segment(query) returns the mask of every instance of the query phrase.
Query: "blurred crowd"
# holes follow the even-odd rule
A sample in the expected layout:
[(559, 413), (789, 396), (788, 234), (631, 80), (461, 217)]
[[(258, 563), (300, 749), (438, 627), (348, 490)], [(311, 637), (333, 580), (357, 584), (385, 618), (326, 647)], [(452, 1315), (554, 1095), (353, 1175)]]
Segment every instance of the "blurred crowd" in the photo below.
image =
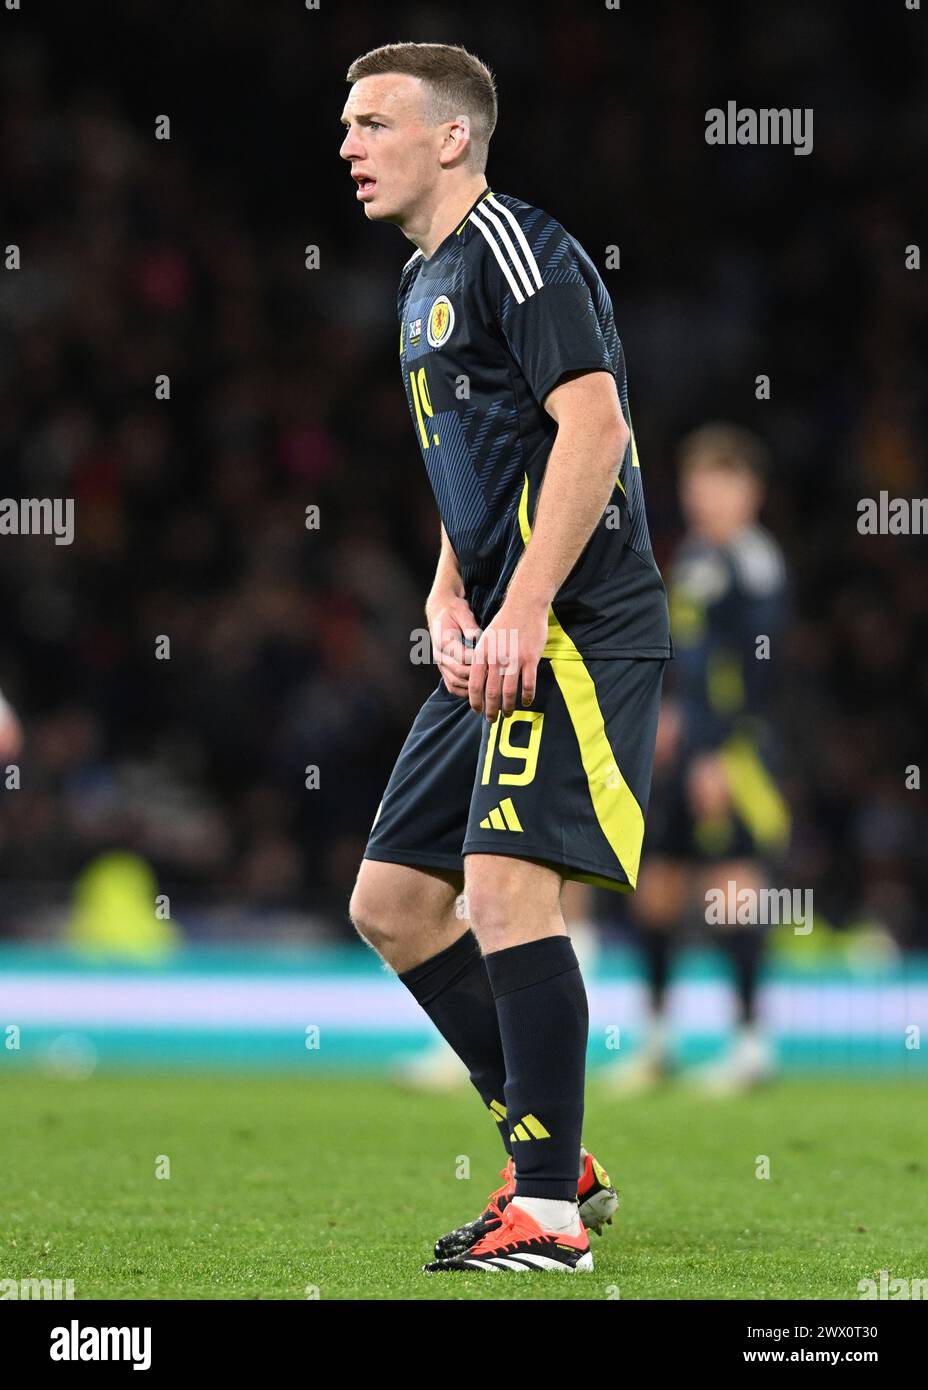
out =
[[(0, 686), (25, 728), (20, 787), (0, 790), (0, 936), (34, 934), (67, 902), (76, 874), (105, 849), (137, 850), (193, 935), (258, 929), (349, 933), (345, 904), (384, 784), (414, 713), (438, 676), (409, 658), (438, 549), (438, 520), (410, 423), (396, 360), (395, 284), (412, 247), (395, 228), (367, 224), (338, 153), (345, 69), (356, 54), (393, 38), (464, 42), (493, 66), (500, 86), (500, 124), (490, 150), (489, 186), (547, 208), (587, 247), (608, 282), (623, 340), (655, 554), (666, 568), (681, 533), (673, 460), (681, 434), (707, 419), (732, 418), (763, 435), (775, 461), (765, 521), (787, 550), (796, 618), (776, 662), (794, 834), (787, 881), (816, 891), (816, 906), (837, 924), (876, 919), (904, 946), (928, 945), (925, 793), (907, 785), (907, 767), (927, 775), (928, 580), (923, 537), (859, 535), (857, 500), (924, 492), (926, 276), (905, 267), (928, 150), (928, 88), (916, 14), (856, 16), (851, 6), (656, 4), (639, 13), (532, 4), (453, 18), (439, 5), (320, 7), (203, 4), (174, 12), (152, 0), (130, 0), (103, 18), (84, 8), (4, 17), (0, 47), (2, 244), (19, 246), (22, 266), (0, 273), (0, 450), (4, 497), (74, 497), (77, 533), (70, 547), (43, 536), (0, 536)], [(735, 96), (743, 105), (814, 108), (814, 152), (705, 145), (704, 111)], [(770, 376), (770, 400), (755, 397), (757, 375)], [(170, 140), (155, 139), (155, 118), (168, 115)], [(604, 269), (609, 245), (620, 247), (620, 269)], [(306, 247), (319, 246), (319, 269), (306, 269)], [(170, 399), (155, 398), (160, 375), (170, 379)]]

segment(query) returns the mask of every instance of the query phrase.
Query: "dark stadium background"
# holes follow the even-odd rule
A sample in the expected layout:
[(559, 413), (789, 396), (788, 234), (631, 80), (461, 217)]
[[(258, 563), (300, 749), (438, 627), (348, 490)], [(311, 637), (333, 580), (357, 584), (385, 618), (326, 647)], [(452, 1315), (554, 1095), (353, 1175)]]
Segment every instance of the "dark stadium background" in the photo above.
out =
[[(408, 659), (437, 552), (438, 522), (403, 398), (396, 354), (395, 285), (411, 248), (396, 228), (366, 223), (339, 152), (347, 64), (371, 46), (399, 39), (463, 42), (496, 71), (501, 112), (488, 172), (491, 187), (541, 205), (565, 223), (604, 271), (624, 343), (655, 553), (666, 564), (681, 533), (673, 476), (674, 450), (684, 430), (719, 416), (751, 426), (770, 444), (774, 461), (766, 520), (788, 551), (797, 613), (777, 668), (795, 841), (783, 881), (815, 890), (817, 909), (836, 927), (876, 921), (906, 949), (927, 945), (925, 792), (905, 789), (905, 766), (926, 763), (928, 583), (924, 537), (862, 537), (855, 528), (859, 498), (924, 492), (926, 272), (905, 270), (905, 246), (923, 242), (928, 129), (924, 18), (902, 5), (717, 4), (525, 4), (484, 6), (195, 3), (124, 0), (116, 7), (30, 5), (0, 18), (0, 231), (22, 249), (23, 270), (0, 273), (0, 463), (5, 497), (73, 496), (78, 520), (74, 545), (58, 548), (46, 537), (0, 539), (0, 686), (25, 724), (21, 789), (0, 793), (0, 935), (10, 940), (56, 937), (65, 927), (77, 875), (104, 850), (130, 848), (146, 860), (192, 939), (350, 940), (346, 901), (383, 785), (413, 714), (437, 677)], [(755, 107), (814, 107), (814, 152), (705, 145), (705, 110), (732, 100)], [(171, 116), (171, 141), (154, 139), (155, 116)], [(756, 374), (770, 374), (772, 399), (755, 400)], [(153, 396), (158, 373), (171, 375), (171, 401)], [(171, 636), (171, 660), (154, 659), (157, 635)], [(320, 765), (321, 789), (304, 788), (306, 765)], [(318, 532), (303, 526), (309, 504), (322, 508)], [(608, 245), (620, 247), (621, 269), (604, 270)], [(303, 267), (308, 244), (320, 247), (320, 269)]]

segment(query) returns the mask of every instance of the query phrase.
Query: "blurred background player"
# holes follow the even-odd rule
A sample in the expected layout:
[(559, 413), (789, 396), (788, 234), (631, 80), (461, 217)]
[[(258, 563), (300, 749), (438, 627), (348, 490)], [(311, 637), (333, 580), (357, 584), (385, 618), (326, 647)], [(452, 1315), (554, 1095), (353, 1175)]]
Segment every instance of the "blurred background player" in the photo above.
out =
[[(782, 550), (757, 520), (764, 498), (765, 450), (758, 437), (732, 424), (708, 424), (685, 438), (679, 453), (679, 495), (687, 530), (671, 568), (669, 591), (676, 659), (668, 669), (667, 690), (659, 727), (646, 851), (631, 910), (639, 929), (649, 991), (649, 1010), (642, 1047), (626, 1062), (617, 1063), (611, 1079), (618, 1090), (635, 1091), (655, 1083), (670, 1071), (671, 1055), (665, 1004), (672, 956), (681, 926), (691, 917), (705, 922), (707, 891), (718, 888), (725, 894), (764, 888), (789, 836), (790, 813), (771, 773), (776, 757), (771, 705), (786, 610), (786, 574)], [(772, 1076), (773, 1054), (757, 1023), (756, 1000), (766, 928), (728, 922), (715, 928), (715, 944), (728, 956), (737, 998), (736, 1030), (730, 1049), (720, 1061), (699, 1069), (693, 1077), (710, 1090), (724, 1092), (747, 1088)]]

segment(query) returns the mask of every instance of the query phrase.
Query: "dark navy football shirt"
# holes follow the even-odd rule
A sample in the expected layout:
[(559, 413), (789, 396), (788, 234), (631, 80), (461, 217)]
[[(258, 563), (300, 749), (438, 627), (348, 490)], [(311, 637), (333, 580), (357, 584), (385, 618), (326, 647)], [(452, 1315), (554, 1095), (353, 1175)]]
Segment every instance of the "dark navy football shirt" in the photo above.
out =
[(677, 657), (667, 690), (681, 700), (685, 717), (686, 747), (690, 753), (717, 752), (735, 731), (748, 733), (772, 753), (775, 742), (770, 724), (774, 698), (777, 647), (788, 618), (788, 581), (783, 553), (773, 536), (758, 524), (745, 527), (724, 544), (713, 544), (693, 534), (686, 537), (674, 559), (670, 575), (670, 600)]
[[(569, 373), (604, 369), (614, 375), (623, 413), (631, 430), (623, 348), (615, 327), (610, 297), (590, 257), (552, 216), (513, 197), (484, 190), (463, 221), (426, 260), (418, 250), (403, 268), (398, 295), (401, 364), (413, 423), (444, 527), (457, 557), (468, 601), (481, 630), (495, 617), (526, 543), (558, 423), (542, 407), (546, 395)], [(671, 652), (666, 593), (651, 550), (636, 444), (632, 433), (611, 501), (551, 606), (558, 624), (581, 657), (667, 657)]]

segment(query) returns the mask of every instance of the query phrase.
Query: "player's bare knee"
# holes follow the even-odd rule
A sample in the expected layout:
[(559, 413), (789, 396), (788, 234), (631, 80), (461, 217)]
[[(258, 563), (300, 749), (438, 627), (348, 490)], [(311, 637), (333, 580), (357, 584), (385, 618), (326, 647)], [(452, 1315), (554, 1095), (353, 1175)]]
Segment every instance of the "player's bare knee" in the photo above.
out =
[(539, 921), (543, 915), (537, 903), (509, 890), (502, 884), (482, 883), (467, 890), (467, 903), (470, 925), (484, 953), (502, 949), (519, 943), (536, 934)]
[(349, 917), (358, 935), (379, 954), (387, 958), (392, 948), (397, 945), (400, 938), (400, 925), (395, 914), (389, 910), (385, 904), (376, 901), (362, 889), (356, 888), (352, 895), (349, 905)]
[(465, 860), (465, 898), (471, 926), (485, 952), (501, 949), (538, 935), (553, 933), (564, 930), (559, 907), (561, 884), (560, 875), (549, 867), (499, 856), (471, 855)]
[(468, 889), (466, 896), (467, 911), (471, 927), (484, 949), (494, 949), (489, 944), (500, 936), (512, 922), (512, 904), (497, 886), (486, 884), (479, 884)]

